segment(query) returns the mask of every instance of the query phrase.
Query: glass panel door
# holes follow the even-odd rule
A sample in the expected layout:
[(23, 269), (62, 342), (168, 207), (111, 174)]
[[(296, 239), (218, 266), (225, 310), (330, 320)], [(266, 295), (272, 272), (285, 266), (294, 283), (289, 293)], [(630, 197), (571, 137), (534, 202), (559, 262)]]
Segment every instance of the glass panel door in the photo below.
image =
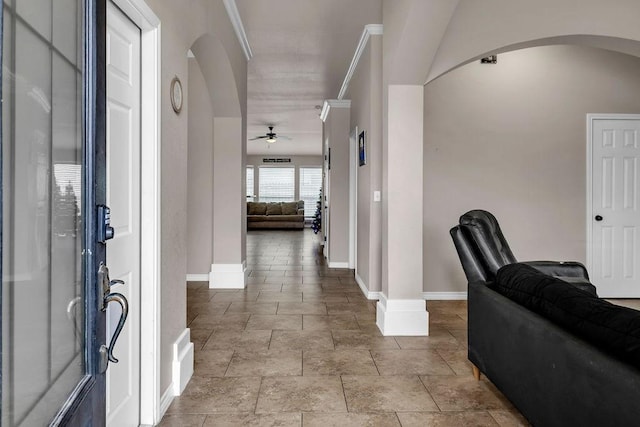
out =
[[(93, 260), (95, 251), (86, 231), (95, 221), (86, 214), (93, 211), (93, 194), (84, 186), (95, 181), (100, 169), (89, 162), (96, 142), (86, 136), (94, 134), (87, 119), (95, 115), (96, 100), (87, 89), (96, 83), (84, 72), (95, 60), (84, 52), (95, 52), (94, 37), (86, 37), (86, 28), (95, 28), (95, 8), (95, 2), (79, 0), (5, 0), (3, 4), (2, 57), (2, 375), (1, 426), (32, 426), (50, 424), (63, 407), (67, 422), (73, 423), (71, 412), (82, 411), (79, 396), (92, 403), (91, 389), (101, 389), (94, 359), (87, 352), (95, 335), (97, 303), (89, 302), (94, 297), (95, 276), (87, 255)], [(101, 425), (99, 413), (95, 425)]]

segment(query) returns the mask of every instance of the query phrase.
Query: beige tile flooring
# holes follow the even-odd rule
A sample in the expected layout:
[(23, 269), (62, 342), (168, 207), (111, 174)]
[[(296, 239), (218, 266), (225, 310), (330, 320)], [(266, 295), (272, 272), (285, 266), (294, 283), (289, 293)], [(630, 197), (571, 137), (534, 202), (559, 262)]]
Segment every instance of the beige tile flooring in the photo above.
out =
[(257, 231), (247, 233), (247, 249), (250, 274), (247, 287), (244, 291), (209, 290), (206, 283), (192, 282), (187, 285), (188, 310), (187, 321), (195, 347), (195, 374), (183, 394), (174, 400), (160, 426), (496, 426), (528, 425), (523, 418), (494, 386), (485, 379), (475, 382), (466, 353), (466, 301), (430, 301), (428, 305), (431, 321), (429, 337), (383, 337), (375, 325), (375, 301), (366, 300), (354, 280), (352, 271), (327, 268), (319, 251), (319, 239), (309, 230), (299, 231)]

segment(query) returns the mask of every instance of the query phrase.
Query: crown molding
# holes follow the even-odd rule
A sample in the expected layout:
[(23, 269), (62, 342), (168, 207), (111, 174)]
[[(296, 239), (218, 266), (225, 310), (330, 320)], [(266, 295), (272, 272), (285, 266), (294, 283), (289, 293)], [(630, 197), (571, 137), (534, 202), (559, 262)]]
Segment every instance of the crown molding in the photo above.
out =
[(328, 116), (329, 112), (331, 108), (350, 108), (351, 104), (351, 100), (341, 100), (334, 99), (330, 100), (325, 100), (320, 115), (321, 121), (325, 122)]
[(237, 36), (239, 42), (242, 48), (247, 61), (251, 59), (253, 55), (248, 40), (235, 0), (223, 0), (224, 5), (230, 20)]
[(353, 57), (340, 90), (337, 99), (342, 100), (345, 95), (352, 77), (357, 67), (360, 58), (369, 40), (370, 36), (375, 35), (383, 35), (383, 24), (369, 24), (365, 26), (359, 42), (357, 46)]

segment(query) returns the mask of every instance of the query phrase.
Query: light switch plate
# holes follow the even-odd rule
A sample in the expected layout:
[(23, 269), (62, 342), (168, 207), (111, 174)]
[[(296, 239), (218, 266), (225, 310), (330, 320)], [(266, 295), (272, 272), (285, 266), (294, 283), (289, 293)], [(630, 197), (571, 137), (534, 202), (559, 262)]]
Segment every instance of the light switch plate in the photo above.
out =
[(373, 194), (374, 200), (374, 202), (380, 202), (381, 200), (381, 192), (376, 190)]

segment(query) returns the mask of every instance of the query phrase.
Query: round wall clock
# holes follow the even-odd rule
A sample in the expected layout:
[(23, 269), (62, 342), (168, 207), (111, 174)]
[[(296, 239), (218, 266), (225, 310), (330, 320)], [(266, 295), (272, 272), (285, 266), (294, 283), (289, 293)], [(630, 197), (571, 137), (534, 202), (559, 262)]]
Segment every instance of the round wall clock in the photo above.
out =
[(172, 106), (175, 112), (179, 114), (181, 111), (183, 104), (183, 95), (181, 82), (176, 75), (171, 81), (170, 92), (170, 97)]

